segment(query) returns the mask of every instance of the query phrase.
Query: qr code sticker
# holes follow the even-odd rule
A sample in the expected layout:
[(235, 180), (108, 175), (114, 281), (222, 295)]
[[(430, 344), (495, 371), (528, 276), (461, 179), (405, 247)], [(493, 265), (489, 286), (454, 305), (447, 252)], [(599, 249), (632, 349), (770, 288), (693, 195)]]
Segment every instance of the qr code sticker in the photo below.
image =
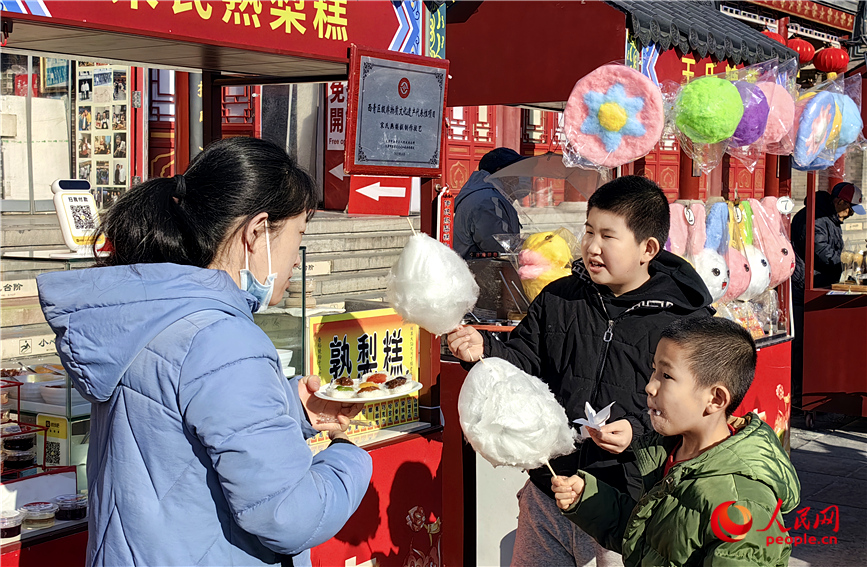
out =
[(56, 466), (60, 465), (60, 451), (61, 447), (60, 442), (52, 441), (46, 441), (45, 462), (45, 466)]
[(96, 229), (96, 224), (92, 212), (91, 207), (87, 205), (70, 205), (70, 208), (74, 224), (74, 228), (77, 230), (92, 230)]

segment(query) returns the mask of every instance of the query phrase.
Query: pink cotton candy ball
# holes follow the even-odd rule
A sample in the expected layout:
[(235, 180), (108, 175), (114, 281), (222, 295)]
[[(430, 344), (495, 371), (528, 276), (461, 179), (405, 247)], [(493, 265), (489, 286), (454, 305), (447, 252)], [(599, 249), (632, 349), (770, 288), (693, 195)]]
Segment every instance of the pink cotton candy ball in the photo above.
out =
[(732, 137), (732, 144), (736, 146), (749, 146), (761, 138), (765, 131), (769, 113), (769, 103), (764, 93), (758, 86), (742, 81), (735, 81), (734, 84), (738, 90), (744, 105), (744, 113)]
[(793, 128), (795, 116), (795, 107), (794, 100), (789, 91), (780, 85), (770, 82), (762, 82), (757, 85), (763, 92), (769, 104), (769, 112), (766, 128), (762, 140), (764, 144), (778, 143)]
[(749, 262), (742, 252), (730, 246), (729, 246), (726, 254), (726, 258), (729, 270), (729, 283), (722, 299), (723, 303), (729, 301), (736, 299), (746, 291), (749, 287), (751, 279)]

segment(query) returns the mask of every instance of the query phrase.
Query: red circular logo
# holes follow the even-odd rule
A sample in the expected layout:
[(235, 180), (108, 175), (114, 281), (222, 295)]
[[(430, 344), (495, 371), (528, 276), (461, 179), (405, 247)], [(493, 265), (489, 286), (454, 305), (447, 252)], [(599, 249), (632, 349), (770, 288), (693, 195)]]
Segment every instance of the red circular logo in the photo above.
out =
[[(740, 540), (744, 538), (752, 526), (752, 518), (750, 513), (745, 507), (735, 504), (734, 501), (728, 501), (718, 506), (713, 512), (711, 518), (711, 527), (714, 534), (720, 539), (726, 542), (732, 543)], [(736, 523), (729, 513), (730, 506), (736, 508), (741, 514), (743, 523)]]
[(410, 93), (410, 81), (406, 78), (402, 78), (398, 84), (398, 92), (401, 98), (407, 98)]

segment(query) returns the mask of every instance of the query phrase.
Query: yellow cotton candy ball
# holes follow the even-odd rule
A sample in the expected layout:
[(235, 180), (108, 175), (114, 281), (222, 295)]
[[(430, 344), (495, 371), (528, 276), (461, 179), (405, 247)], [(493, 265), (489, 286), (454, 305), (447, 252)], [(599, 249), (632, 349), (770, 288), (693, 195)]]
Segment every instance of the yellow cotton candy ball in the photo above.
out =
[(609, 131), (616, 132), (622, 129), (626, 124), (628, 119), (628, 115), (625, 109), (616, 102), (606, 102), (600, 106), (597, 117), (601, 126)]

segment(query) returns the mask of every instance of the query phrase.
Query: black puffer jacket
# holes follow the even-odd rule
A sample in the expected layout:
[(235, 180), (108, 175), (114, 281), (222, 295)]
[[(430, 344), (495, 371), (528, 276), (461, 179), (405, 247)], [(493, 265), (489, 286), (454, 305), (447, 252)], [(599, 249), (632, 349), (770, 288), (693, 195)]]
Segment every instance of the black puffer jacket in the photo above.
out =
[[(831, 195), (824, 191), (817, 191), (815, 197), (815, 229), (813, 287), (829, 287), (833, 284), (839, 282), (843, 269), (840, 257), (844, 247), (844, 240), (842, 234), (842, 222), (838, 215)], [(791, 224), (793, 248), (796, 255), (796, 267), (792, 277), (793, 301), (797, 304), (804, 304), (805, 268), (807, 225), (806, 207), (795, 215)]]
[[(676, 319), (683, 317), (706, 317), (712, 315), (711, 298), (703, 281), (687, 262), (663, 250), (649, 265), (650, 279), (639, 288), (615, 298), (608, 288), (593, 283), (580, 260), (573, 265), (573, 274), (548, 285), (530, 306), (527, 315), (504, 344), (485, 332), (484, 355), (505, 359), (547, 383), (565, 409), (570, 422), (584, 415), (585, 401), (598, 410), (615, 401), (608, 424), (625, 417), (632, 424), (634, 437), (651, 428), (647, 413), (645, 387), (652, 372), (652, 360), (662, 329)], [(573, 454), (554, 459), (551, 463), (557, 473), (570, 476), (579, 468), (589, 470), (609, 484), (631, 492), (640, 492), (640, 478), (631, 453), (615, 455), (600, 448), (589, 438)], [(550, 472), (545, 467), (529, 472), (535, 484), (550, 495)]]

